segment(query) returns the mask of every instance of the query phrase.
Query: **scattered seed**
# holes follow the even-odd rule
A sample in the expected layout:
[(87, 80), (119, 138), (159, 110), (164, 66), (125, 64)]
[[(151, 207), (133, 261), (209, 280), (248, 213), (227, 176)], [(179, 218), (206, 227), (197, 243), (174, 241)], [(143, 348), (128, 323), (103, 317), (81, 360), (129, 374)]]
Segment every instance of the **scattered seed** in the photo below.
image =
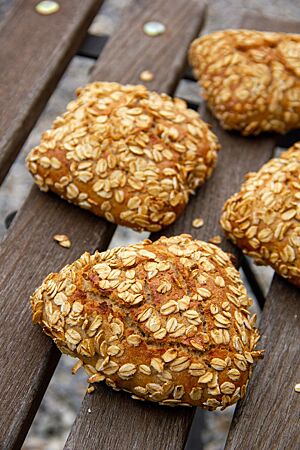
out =
[(72, 369), (72, 373), (74, 376), (83, 365), (83, 361), (79, 360), (75, 363), (75, 364)]
[(151, 71), (147, 70), (141, 72), (139, 77), (141, 81), (143, 81), (148, 82), (153, 80), (154, 79), (154, 75)]
[(192, 226), (195, 228), (199, 228), (203, 226), (204, 224), (204, 220), (202, 218), (198, 217), (194, 219), (192, 223)]
[(221, 236), (217, 235), (214, 236), (209, 239), (209, 241), (210, 243), (215, 244), (220, 244), (221, 242)]
[(71, 246), (71, 241), (67, 235), (63, 235), (57, 234), (53, 236), (53, 239), (62, 247), (66, 248), (70, 248)]

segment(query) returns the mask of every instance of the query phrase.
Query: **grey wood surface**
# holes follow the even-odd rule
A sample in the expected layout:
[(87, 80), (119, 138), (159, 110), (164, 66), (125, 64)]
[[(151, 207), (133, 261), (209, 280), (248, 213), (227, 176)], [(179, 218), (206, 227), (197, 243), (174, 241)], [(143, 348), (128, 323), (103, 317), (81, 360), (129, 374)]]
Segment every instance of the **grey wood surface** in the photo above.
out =
[(43, 16), (37, 13), (34, 8), (37, 2), (32, 0), (19, 0), (3, 22), (0, 31), (0, 158), (0, 185), (24, 142), (69, 62), (80, 44), (92, 20), (103, 0), (64, 0), (59, 11), (53, 15)]
[[(6, 239), (0, 246), (0, 259), (1, 263), (0, 284), (1, 312), (0, 325), (0, 390), (1, 394), (0, 411), (0, 450), (20, 447), (52, 374), (60, 355), (56, 348), (42, 332), (40, 328), (32, 324), (29, 296), (49, 272), (54, 271), (77, 258), (86, 250), (93, 251), (97, 245), (103, 249), (107, 246), (113, 232), (106, 224), (102, 227), (102, 220), (85, 212), (79, 213), (77, 207), (69, 205), (52, 195), (44, 196), (35, 186), (10, 230)], [(73, 244), (70, 250), (59, 247), (51, 238), (56, 233), (69, 235)]]
[[(266, 350), (264, 359), (257, 365), (249, 385), (246, 398), (238, 404), (226, 445), (226, 450), (246, 450), (250, 449), (269, 450), (295, 450), (300, 448), (300, 397), (293, 388), (300, 379), (300, 296), (299, 289), (289, 284), (279, 276), (275, 275), (264, 306), (261, 322), (261, 329), (262, 337), (261, 346)], [(274, 31), (295, 32), (300, 31), (300, 23), (283, 21), (279, 19), (271, 21), (259, 16), (247, 15), (244, 20), (244, 27)]]
[[(119, 28), (105, 48), (102, 56), (92, 75), (93, 79), (106, 79), (128, 83), (140, 83), (139, 75), (142, 70), (151, 70), (155, 76), (152, 82), (146, 84), (149, 88), (166, 92), (173, 92), (185, 67), (187, 49), (191, 41), (199, 32), (202, 22), (204, 9), (201, 2), (178, 0), (167, 0), (163, 2), (157, 0), (147, 3), (147, 9), (143, 7), (146, 2), (137, 5), (136, 9), (131, 8)], [(83, 403), (82, 408), (73, 426), (66, 444), (66, 449), (92, 448), (119, 449), (141, 449), (145, 450), (162, 449), (181, 449), (186, 439), (194, 413), (194, 409), (171, 409), (145, 403), (134, 402), (128, 394), (111, 392), (111, 389), (101, 384), (91, 396), (87, 395)], [(150, 38), (142, 33), (142, 27), (145, 22), (151, 20), (158, 20), (166, 24), (167, 32), (160, 37)], [(126, 38), (121, 48), (119, 41), (126, 33)], [(111, 61), (109, 65), (104, 64), (107, 60)], [(119, 69), (116, 68), (116, 60), (119, 64)]]
[[(186, 2), (174, 0), (172, 3), (168, 0), (160, 1), (136, 0), (124, 14), (123, 20), (114, 34), (103, 50), (101, 58), (92, 75), (92, 79), (98, 80), (115, 81), (125, 84), (144, 84), (148, 89), (162, 92), (173, 93), (185, 69), (187, 61), (187, 51), (190, 43), (198, 34), (203, 22), (203, 1), (193, 0)], [(147, 36), (143, 31), (143, 25), (149, 21), (158, 21), (163, 23), (167, 29), (164, 34), (154, 37)], [(147, 82), (140, 81), (140, 73), (145, 70), (150, 70), (154, 76), (153, 81)], [(173, 76), (165, 75), (171, 70), (175, 72)], [(106, 65), (100, 62), (105, 59)]]
[[(133, 402), (127, 394), (114, 392), (105, 386), (101, 384), (92, 395), (86, 395), (81, 411), (74, 424), (65, 448), (69, 450), (75, 450), (85, 444), (87, 449), (99, 448), (125, 450), (126, 448), (151, 450), (182, 449), (191, 423), (193, 409), (186, 409), (173, 411), (160, 406), (143, 403)], [(213, 129), (218, 135), (223, 147), (220, 153), (217, 168), (211, 179), (197, 193), (192, 199), (181, 217), (172, 225), (159, 234), (150, 235), (153, 240), (157, 239), (161, 234), (169, 236), (187, 232), (197, 238), (206, 240), (215, 235), (220, 234), (219, 219), (221, 210), (226, 198), (238, 189), (246, 172), (257, 169), (272, 156), (274, 140), (270, 138), (245, 138), (223, 131), (209, 113), (205, 111), (205, 119), (214, 124)], [(237, 258), (236, 265), (240, 264), (239, 251), (228, 241), (223, 238), (222, 248), (235, 254)], [(194, 218), (200, 216), (204, 218), (204, 227), (195, 230), (191, 225)]]
[[(0, 358), (4, 363), (0, 370), (1, 397), (0, 412), (0, 449), (19, 448), (60, 355), (39, 329), (31, 324), (28, 296), (49, 271), (59, 269), (62, 265), (75, 259), (85, 250), (93, 251), (96, 246), (105, 249), (114, 231), (114, 226), (64, 202), (50, 194), (42, 194), (34, 187), (0, 250), (1, 265), (0, 286), (1, 298), (3, 302), (0, 333)], [(279, 277), (275, 277), (264, 311), (262, 325), (264, 336), (262, 344), (267, 350), (265, 360), (258, 363), (245, 400), (239, 405), (227, 445), (227, 449), (293, 449), (300, 447), (299, 426), (299, 394), (294, 393), (294, 384), (299, 381), (299, 316), (299, 291), (288, 285)], [(114, 392), (104, 386), (99, 386), (95, 395), (85, 397), (82, 409), (69, 438), (66, 449), (118, 448), (146, 448), (181, 448), (193, 414), (193, 410), (167, 410), (155, 405), (133, 402), (127, 394)], [(193, 236), (206, 239), (220, 232), (218, 222), (220, 210), (225, 198), (237, 190), (245, 172), (256, 169), (271, 155), (275, 142), (274, 138), (244, 138), (222, 131), (206, 112), (205, 118), (212, 121), (223, 146), (216, 171), (211, 179), (192, 200), (185, 213), (174, 226), (170, 227), (164, 234), (191, 232)], [(157, 79), (151, 89), (173, 91), (183, 67), (184, 52), (175, 53), (165, 55), (169, 63), (163, 68), (150, 58), (146, 51), (137, 46), (139, 57), (135, 64), (130, 64), (127, 49), (119, 53), (113, 37), (110, 43), (112, 54), (106, 48), (92, 79), (105, 77), (124, 82), (132, 82), (150, 62)], [(225, 2), (217, 1), (209, 5), (211, 16), (217, 18), (214, 27), (237, 26), (235, 21), (247, 3), (228, 2), (232, 8), (220, 10), (219, 6)], [(74, 244), (69, 251), (59, 247), (52, 240), (52, 235), (58, 232), (68, 233)], [(257, 27), (270, 27), (275, 21), (260, 22), (259, 16), (248, 20), (248, 26)], [(191, 220), (198, 215), (205, 219), (204, 227), (198, 230), (191, 228)], [(189, 40), (196, 31), (186, 24), (185, 38)], [(194, 10), (194, 24), (200, 25), (201, 13)], [(122, 43), (128, 34), (132, 38), (130, 28), (122, 28)], [(222, 247), (235, 252), (232, 245), (223, 240)], [(176, 45), (180, 49), (184, 38), (179, 35)], [(289, 25), (289, 31), (298, 31), (298, 24)], [(119, 70), (119, 77), (106, 70), (111, 65), (111, 70)], [(126, 71), (121, 71), (122, 63), (126, 64)], [(163, 447), (153, 445), (163, 441)], [(167, 40), (163, 51), (169, 48)], [(112, 65), (111, 54), (116, 62)], [(288, 9), (292, 2), (286, 2)], [(171, 44), (172, 52), (177, 50)], [(161, 20), (160, 8), (157, 12)], [(286, 9), (281, 14), (286, 16)], [(221, 26), (222, 13), (224, 18)], [(156, 47), (153, 52), (160, 50)]]
[[(221, 129), (217, 122), (208, 111), (203, 111), (203, 118), (213, 124), (213, 128), (220, 140), (223, 148), (220, 153), (217, 167), (211, 179), (197, 192), (180, 218), (172, 225), (163, 231), (163, 235), (173, 235), (189, 231), (194, 237), (207, 240), (214, 235), (219, 234), (223, 236), (221, 247), (225, 250), (234, 253), (237, 258), (236, 265), (240, 264), (240, 252), (228, 241), (224, 237), (220, 229), (219, 220), (222, 207), (226, 199), (239, 189), (246, 173), (257, 169), (272, 157), (276, 141), (274, 136), (266, 136), (251, 138), (245, 138), (235, 133), (229, 133)], [(103, 402), (103, 393), (108, 389), (104, 386), (98, 386), (95, 394), (86, 396), (80, 414), (76, 420), (67, 443), (66, 449), (74, 449), (86, 442), (88, 448), (94, 448), (97, 442), (100, 447), (111, 449), (116, 448), (120, 449), (131, 448), (178, 448), (182, 448), (183, 442), (176, 437), (176, 447), (169, 445), (170, 436), (165, 441), (165, 447), (160, 446), (160, 440), (156, 441), (156, 447), (147, 433), (142, 432), (141, 427), (130, 427), (131, 431), (129, 435), (124, 434), (123, 430), (129, 428), (126, 411), (130, 411), (130, 420), (136, 423), (135, 417), (144, 417), (145, 408), (150, 409), (152, 405), (132, 405), (126, 394), (120, 393), (115, 395), (111, 394), (111, 401), (109, 410)], [(204, 218), (204, 226), (199, 229), (193, 229), (191, 225), (194, 218), (200, 216)], [(110, 432), (103, 434), (103, 427), (105, 423), (109, 424)], [(162, 408), (154, 407), (162, 414), (161, 418), (162, 424), (165, 417)], [(165, 432), (165, 425), (156, 432), (163, 436)], [(253, 447), (240, 446), (236, 448), (248, 450)], [(156, 240), (160, 234), (156, 233), (150, 237)], [(245, 21), (241, 19), (240, 26), (244, 25)], [(120, 413), (116, 415), (115, 410), (119, 408)], [(116, 423), (111, 424), (113, 416)], [(152, 413), (152, 409), (148, 412)]]
[(300, 403), (299, 394), (293, 389), (300, 379), (300, 299), (299, 290), (288, 283), (280, 277), (276, 275), (273, 280), (272, 286), (265, 303), (260, 327), (262, 335), (261, 347), (266, 349), (264, 358), (255, 369), (248, 390), (247, 396), (237, 407), (226, 445), (226, 450), (246, 450), (250, 449), (269, 450), (298, 450), (300, 446)]

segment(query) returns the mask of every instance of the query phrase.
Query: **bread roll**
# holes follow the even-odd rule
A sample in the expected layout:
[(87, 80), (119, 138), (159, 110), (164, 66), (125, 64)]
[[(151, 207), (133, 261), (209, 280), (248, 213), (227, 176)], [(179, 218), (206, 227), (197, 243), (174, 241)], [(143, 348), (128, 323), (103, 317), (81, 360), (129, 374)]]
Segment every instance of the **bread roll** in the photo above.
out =
[(149, 239), (139, 244), (114, 249), (92, 255), (85, 253), (80, 259), (65, 267), (58, 273), (50, 274), (32, 296), (33, 321), (41, 325), (46, 333), (51, 336), (61, 351), (79, 359), (93, 382), (105, 380), (107, 384), (115, 389), (123, 389), (132, 393), (135, 399), (155, 401), (165, 405), (192, 405), (210, 409), (223, 408), (234, 403), (244, 395), (254, 362), (263, 352), (254, 350), (260, 335), (254, 327), (255, 316), (251, 317), (247, 308), (252, 304), (237, 272), (227, 254), (214, 245), (194, 240), (188, 234), (169, 238), (164, 237), (153, 243)]
[(64, 115), (56, 119), (51, 129), (43, 133), (40, 145), (32, 150), (27, 159), (27, 165), (40, 189), (44, 191), (51, 190), (67, 200), (100, 216), (105, 217), (108, 221), (142, 230), (157, 231), (173, 222), (183, 210), (189, 199), (189, 195), (209, 177), (215, 164), (219, 145), (215, 136), (195, 111), (187, 109), (185, 102), (179, 99), (173, 99), (166, 95), (150, 92), (143, 86), (123, 86), (117, 83), (95, 82), (77, 91), (78, 98), (69, 104)]
[(189, 58), (196, 76), (199, 80), (209, 107), (225, 129), (240, 130), (243, 135), (258, 134), (264, 131), (274, 131), (282, 133), (300, 126), (300, 35), (280, 33), (243, 30), (226, 30), (212, 33), (195, 40), (190, 47)]
[(299, 177), (300, 171), (300, 143), (297, 143), (278, 158), (271, 159), (256, 173), (249, 173), (239, 193), (232, 196), (225, 204), (221, 220), (221, 225), (232, 241), (242, 248), (245, 253), (253, 257), (258, 264), (266, 264), (272, 266), (278, 273), (289, 281), (300, 287), (300, 181)]

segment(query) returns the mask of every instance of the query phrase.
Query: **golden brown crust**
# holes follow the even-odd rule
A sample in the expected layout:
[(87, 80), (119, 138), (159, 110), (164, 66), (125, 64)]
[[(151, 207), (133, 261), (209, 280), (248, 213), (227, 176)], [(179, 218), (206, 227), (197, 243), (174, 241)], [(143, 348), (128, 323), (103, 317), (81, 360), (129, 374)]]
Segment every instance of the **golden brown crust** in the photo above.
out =
[(229, 237), (246, 253), (254, 258), (257, 263), (270, 265), (282, 276), (286, 278), (291, 282), (300, 287), (300, 183), (299, 179), (300, 169), (300, 143), (298, 143), (282, 154), (281, 157), (272, 159), (267, 163), (256, 173), (249, 173), (239, 192), (235, 194), (225, 203), (221, 220), (221, 225)]
[(91, 255), (86, 253), (78, 260), (62, 269), (59, 273), (49, 275), (31, 298), (34, 322), (39, 323), (47, 334), (51, 336), (62, 351), (80, 359), (92, 382), (104, 381), (115, 389), (124, 389), (132, 393), (134, 398), (145, 399), (168, 405), (198, 405), (208, 409), (223, 408), (235, 402), (244, 395), (251, 372), (253, 360), (261, 356), (261, 351), (254, 351), (260, 335), (254, 327), (255, 317), (251, 317), (247, 308), (251, 303), (237, 271), (233, 266), (227, 254), (214, 245), (194, 240), (188, 234), (170, 238), (164, 237), (153, 243), (147, 240), (142, 243)]
[(195, 40), (191, 46), (189, 54), (190, 61), (199, 80), (210, 108), (225, 129), (240, 130), (244, 135), (257, 134), (263, 131), (274, 131), (282, 133), (300, 126), (300, 35), (291, 34), (242, 30), (234, 30), (218, 31)]
[(217, 139), (195, 111), (187, 109), (185, 102), (179, 99), (173, 99), (166, 95), (150, 92), (143, 86), (123, 86), (117, 83), (97, 82), (78, 90), (78, 98), (69, 104), (66, 113), (56, 119), (51, 129), (43, 134), (40, 145), (32, 150), (27, 159), (27, 166), (40, 188), (45, 191), (50, 189), (69, 201), (89, 210), (98, 215), (112, 222), (132, 227), (140, 230), (157, 231), (173, 222), (187, 204), (190, 194), (209, 177), (214, 167), (219, 146)]

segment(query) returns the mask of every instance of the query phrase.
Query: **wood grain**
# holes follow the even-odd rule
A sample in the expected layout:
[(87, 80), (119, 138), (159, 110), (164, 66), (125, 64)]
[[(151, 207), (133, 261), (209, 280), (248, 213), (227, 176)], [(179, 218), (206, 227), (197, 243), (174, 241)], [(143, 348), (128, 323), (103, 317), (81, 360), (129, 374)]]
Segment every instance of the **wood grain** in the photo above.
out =
[[(155, 0), (145, 6), (145, 2), (138, 2), (136, 10), (131, 9), (111, 41), (107, 44), (99, 61), (92, 75), (92, 79), (107, 79), (124, 83), (140, 83), (139, 75), (142, 70), (152, 70), (155, 75), (154, 81), (145, 85), (151, 89), (167, 92), (173, 92), (185, 67), (187, 49), (191, 41), (198, 33), (202, 23), (204, 10), (203, 4), (192, 1), (187, 3), (183, 0), (166, 0), (162, 2)], [(114, 392), (109, 388), (100, 384), (92, 396), (87, 395), (84, 400), (81, 411), (73, 426), (65, 447), (69, 450), (78, 448), (129, 449), (157, 450), (166, 449), (174, 450), (183, 448), (194, 414), (194, 408), (172, 409), (144, 403), (134, 402), (127, 394)], [(159, 20), (167, 26), (167, 33), (161, 37), (149, 38), (142, 33), (142, 25), (149, 20)], [(120, 46), (119, 42), (125, 32), (128, 41), (126, 48)], [(113, 72), (117, 60), (120, 67), (120, 73)], [(109, 66), (103, 65), (103, 59), (112, 61)], [(130, 413), (131, 433), (127, 432)]]
[[(0, 448), (4, 450), (20, 447), (53, 372), (60, 355), (53, 344), (39, 329), (31, 323), (31, 309), (29, 303), (29, 296), (49, 272), (54, 271), (77, 258), (86, 250), (94, 251), (98, 243), (103, 250), (107, 246), (113, 233), (109, 226), (100, 219), (75, 207), (67, 204), (51, 194), (47, 196), (34, 187), (22, 209), (16, 218), (5, 241), (0, 247), (1, 272), (0, 277), (1, 318), (0, 337), (0, 358), (1, 362), (0, 377), (1, 402), (0, 407)], [(72, 241), (72, 247), (68, 250), (58, 246), (52, 238), (56, 233), (68, 235)]]
[[(191, 41), (197, 36), (202, 25), (204, 16), (203, 11), (204, 1), (192, 0), (187, 3), (181, 0), (150, 1), (144, 0), (135, 0), (134, 6), (129, 7), (122, 22), (111, 40), (109, 40), (103, 51), (102, 56), (92, 74), (92, 79), (96, 80), (117, 81), (124, 84), (143, 84), (150, 90), (155, 90), (159, 92), (174, 92), (176, 86), (186, 67), (187, 57), (187, 50)], [(166, 28), (166, 32), (160, 36), (152, 37), (146, 35), (143, 31), (143, 25), (149, 21), (158, 21), (164, 24)], [(140, 79), (140, 73), (145, 70), (150, 70), (154, 75), (153, 81), (143, 83)], [(167, 71), (174, 71), (173, 76), (166, 76)], [(101, 63), (102, 58), (106, 60), (106, 65)]]
[[(1, 272), (0, 277), (0, 294), (3, 301), (0, 320), (0, 359), (2, 363), (0, 370), (0, 449), (19, 448), (29, 427), (59, 357), (58, 353), (48, 338), (44, 336), (40, 328), (32, 325), (29, 296), (49, 272), (58, 270), (65, 264), (74, 260), (85, 250), (92, 251), (106, 248), (115, 229), (114, 225), (92, 215), (85, 211), (70, 205), (51, 194), (43, 194), (34, 187), (27, 200), (12, 224), (7, 237), (0, 247)], [(160, 65), (156, 70), (156, 77), (151, 87), (159, 89), (161, 80), (164, 80), (164, 90), (171, 94), (179, 79), (185, 63), (185, 55), (189, 43), (199, 31), (203, 16), (203, 5), (191, 1), (187, 7), (184, 0), (168, 0), (163, 3), (168, 4), (169, 16), (162, 16), (171, 30), (176, 23), (177, 31), (177, 46), (171, 45), (167, 51), (167, 44), (163, 47), (167, 57), (168, 65)], [(165, 427), (173, 430), (175, 438), (184, 440), (193, 411), (181, 410), (179, 414), (169, 410), (170, 414), (165, 415)], [(136, 424), (137, 429), (147, 429), (154, 440), (157, 424), (162, 418), (162, 412), (149, 414), (140, 422), (140, 410), (132, 409), (131, 418)], [(110, 44), (113, 48), (121, 45), (123, 53), (134, 62), (135, 52), (133, 47), (134, 37), (130, 32), (121, 35), (117, 32), (111, 39)], [(134, 402), (125, 395), (122, 409), (116, 400), (114, 412), (115, 422), (109, 425), (116, 436), (122, 416), (127, 417), (128, 408)], [(144, 41), (145, 51), (140, 50), (141, 67), (154, 63), (161, 56), (160, 38), (152, 38), (157, 41), (150, 56), (145, 49), (148, 43)], [(103, 79), (103, 73), (111, 62), (110, 53), (101, 56), (92, 77)], [(69, 235), (73, 244), (70, 250), (59, 247), (51, 238), (56, 233)], [(79, 427), (84, 443), (75, 448), (95, 448), (89, 442), (91, 431), (84, 420)], [(124, 81), (124, 71), (119, 58), (110, 67), (112, 79)], [(104, 411), (109, 410), (113, 397), (109, 388), (102, 393), (101, 404)], [(159, 0), (151, 2), (143, 2), (144, 10), (158, 11)], [(136, 15), (132, 9), (132, 17), (126, 18), (128, 31), (136, 26)], [(102, 426), (98, 425), (97, 446), (101, 448), (99, 434), (104, 435)], [(188, 21), (186, 17), (190, 17), (188, 31), (186, 27)], [(74, 436), (73, 431), (70, 438), (70, 446)], [(179, 43), (183, 49), (178, 53)], [(138, 9), (141, 2), (136, 2)]]
[(121, 450), (166, 450), (183, 449), (187, 433), (190, 427), (195, 409), (182, 407), (172, 408), (148, 402), (133, 401), (126, 392), (116, 392), (101, 383), (97, 385), (96, 390), (92, 395), (87, 394), (84, 400), (79, 414), (74, 424), (64, 449), (103, 449), (108, 450), (112, 449)]
[[(236, 450), (251, 449), (268, 450), (272, 449), (289, 450), (300, 448), (300, 396), (294, 390), (294, 385), (300, 381), (300, 313), (299, 290), (288, 283), (280, 277), (275, 275), (268, 295), (266, 299), (260, 326), (263, 337), (261, 347), (266, 349), (265, 357), (257, 366), (253, 374), (246, 397), (237, 407), (226, 445), (226, 450)], [(271, 22), (265, 18), (247, 15), (244, 21), (245, 27), (263, 30), (293, 32), (299, 31), (300, 24), (278, 20)]]
[[(100, 385), (94, 394), (86, 396), (80, 413), (75, 422), (65, 448), (69, 450), (79, 448), (87, 441), (91, 448), (97, 444), (102, 448), (109, 449), (141, 448), (150, 449), (179, 449), (183, 448), (185, 440), (183, 432), (178, 437), (178, 421), (182, 416), (185, 420), (181, 427), (185, 427), (190, 424), (191, 416), (190, 410), (186, 410), (186, 415), (178, 413), (176, 422), (171, 418), (168, 422), (168, 432), (164, 422), (168, 412), (158, 406), (154, 407), (155, 414), (150, 409), (148, 419), (151, 418), (151, 427), (145, 429), (143, 425), (145, 404), (137, 404), (131, 401), (125, 393), (109, 393), (107, 387)], [(220, 153), (217, 168), (210, 181), (200, 189), (191, 201), (181, 217), (172, 225), (159, 234), (155, 233), (150, 236), (154, 241), (162, 234), (169, 236), (186, 232), (191, 233), (194, 237), (206, 240), (217, 234), (221, 234), (219, 223), (220, 212), (225, 201), (228, 197), (238, 190), (245, 174), (252, 170), (256, 170), (273, 155), (274, 139), (270, 137), (245, 138), (235, 133), (229, 133), (221, 129), (208, 111), (203, 111), (203, 116), (205, 120), (211, 123), (222, 144), (223, 149)], [(241, 254), (230, 242), (223, 238), (222, 247), (227, 251), (232, 251), (238, 258)], [(130, 411), (130, 421), (139, 425), (133, 428), (139, 431), (125, 434), (121, 432), (128, 427), (128, 417), (125, 411)], [(205, 225), (200, 229), (193, 229), (191, 225), (193, 219), (198, 216), (204, 217)], [(108, 409), (103, 402), (106, 391), (111, 400)], [(109, 424), (110, 432), (103, 432), (103, 427), (105, 423)], [(147, 403), (147, 411), (154, 406)], [(151, 437), (152, 429), (156, 429), (155, 435)], [(116, 425), (111, 425), (113, 418)], [(158, 427), (159, 422), (165, 425)], [(239, 257), (236, 264), (240, 263)], [(105, 51), (109, 51), (108, 45)], [(160, 442), (164, 442), (162, 447)]]
[(227, 450), (257, 449), (262, 450), (278, 449), (283, 450), (295, 450), (300, 448), (300, 395), (294, 391), (294, 387), (300, 380), (300, 354), (299, 350), (300, 336), (300, 305), (299, 290), (292, 286), (276, 275), (274, 279), (263, 310), (263, 317), (260, 327), (263, 336), (261, 346), (266, 349), (265, 357), (257, 366), (252, 377), (245, 400), (241, 402), (236, 410), (226, 446)]
[(85, 35), (87, 29), (103, 0), (65, 0), (60, 3), (61, 9), (56, 13), (49, 16), (43, 16), (35, 12), (34, 8), (37, 2), (32, 0), (19, 0), (3, 23), (0, 30), (0, 141), (0, 185), (15, 158), (69, 62), (79, 46)]

